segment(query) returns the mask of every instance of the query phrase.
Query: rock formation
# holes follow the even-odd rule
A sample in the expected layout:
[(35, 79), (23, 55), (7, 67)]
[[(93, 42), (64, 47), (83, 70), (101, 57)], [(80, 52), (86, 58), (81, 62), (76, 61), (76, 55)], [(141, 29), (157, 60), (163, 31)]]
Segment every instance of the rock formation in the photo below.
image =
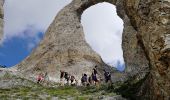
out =
[[(73, 0), (70, 4), (60, 11), (53, 22), (50, 26), (45, 35), (44, 38), (39, 45), (35, 50), (33, 50), (32, 54), (15, 67), (13, 70), (15, 70), (20, 74), (28, 78), (34, 76), (39, 72), (48, 72), (51, 80), (59, 79), (59, 70), (64, 70), (76, 76), (76, 78), (80, 78), (82, 73), (90, 74), (92, 69), (96, 65), (98, 65), (100, 70), (107, 68), (109, 69), (109, 66), (105, 65), (98, 54), (94, 52), (86, 42), (84, 36), (83, 28), (80, 22), (81, 15), (85, 9), (97, 3), (102, 2), (108, 2), (116, 5), (118, 15), (123, 19), (124, 23), (123, 40), (122, 42), (124, 57), (126, 65), (126, 69), (124, 73), (119, 76), (125, 75), (125, 80), (134, 79), (130, 81), (143, 83), (136, 89), (134, 96), (135, 95), (144, 99), (154, 100), (157, 99), (164, 100), (162, 99), (168, 100), (170, 97), (170, 39), (170, 0)], [(116, 79), (117, 76), (112, 75)]]
[(4, 0), (0, 0), (0, 44), (3, 36), (3, 26), (4, 22), (3, 19), (4, 15), (3, 12), (3, 8)]
[(28, 76), (29, 75), (25, 73), (33, 73), (30, 75), (36, 75), (38, 71), (39, 72), (48, 72), (49, 75), (51, 80), (55, 81), (59, 81), (60, 70), (64, 70), (73, 75), (78, 79), (80, 79), (83, 73), (88, 73), (86, 74), (91, 75), (92, 70), (96, 64), (101, 71), (99, 72), (103, 72), (104, 67), (109, 68), (103, 62), (98, 54), (92, 50), (90, 46), (87, 44), (85, 40), (82, 26), (80, 22), (80, 16), (76, 10), (77, 10), (76, 6), (80, 6), (80, 4), (76, 4), (77, 2), (78, 1), (73, 1), (73, 2), (60, 11), (55, 19), (48, 29), (46, 33), (44, 38), (39, 45), (32, 53), (32, 54), (23, 61), (16, 67), (19, 72), (23, 73)]
[(149, 61), (150, 73), (146, 80), (144, 84), (145, 86), (143, 93), (147, 93), (145, 95), (151, 99), (165, 99), (165, 100), (170, 98), (170, 84), (169, 86), (170, 80), (170, 32), (170, 5), (170, 1), (168, 0), (126, 0), (125, 5), (127, 14), (130, 19), (132, 25), (137, 32), (137, 38), (141, 46), (145, 53), (145, 55), (144, 55), (147, 59)]

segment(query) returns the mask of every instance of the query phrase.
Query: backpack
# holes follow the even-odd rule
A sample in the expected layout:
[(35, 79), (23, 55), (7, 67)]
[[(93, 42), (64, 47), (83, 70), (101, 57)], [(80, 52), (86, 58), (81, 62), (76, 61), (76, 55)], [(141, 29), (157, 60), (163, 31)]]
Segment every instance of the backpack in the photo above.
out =
[(81, 79), (82, 82), (87, 82), (87, 76), (83, 76)]
[(68, 72), (65, 72), (64, 78), (66, 78), (67, 80), (68, 76)]
[(110, 80), (111, 79), (111, 75), (110, 72), (107, 72), (107, 79)]

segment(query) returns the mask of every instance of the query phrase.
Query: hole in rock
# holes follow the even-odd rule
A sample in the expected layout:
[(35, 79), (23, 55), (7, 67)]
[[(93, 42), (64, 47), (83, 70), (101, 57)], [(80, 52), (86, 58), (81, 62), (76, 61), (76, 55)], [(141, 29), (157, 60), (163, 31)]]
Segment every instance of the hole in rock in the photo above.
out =
[(106, 2), (102, 2), (104, 3), (99, 3), (88, 8), (84, 11), (81, 17), (81, 24), (82, 24), (85, 35), (85, 38), (87, 42), (92, 48), (95, 51), (99, 54), (105, 63), (112, 66), (117, 68), (118, 70), (123, 71), (124, 69), (124, 64), (123, 53), (121, 44), (122, 44), (123, 23), (123, 20), (117, 15), (116, 8), (114, 5)]

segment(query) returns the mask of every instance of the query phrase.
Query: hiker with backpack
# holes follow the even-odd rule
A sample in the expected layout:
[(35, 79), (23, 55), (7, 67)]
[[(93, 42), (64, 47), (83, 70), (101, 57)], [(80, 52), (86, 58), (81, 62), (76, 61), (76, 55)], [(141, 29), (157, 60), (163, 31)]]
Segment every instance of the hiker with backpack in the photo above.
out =
[(64, 80), (65, 72), (62, 70), (60, 70), (60, 83), (63, 87), (64, 85)]
[(92, 83), (96, 85), (98, 85), (99, 81), (97, 77), (97, 74), (92, 73)]
[(98, 74), (97, 68), (97, 64), (93, 69), (92, 72), (92, 76), (91, 74), (92, 78), (92, 82), (96, 85), (100, 84), (99, 83)]
[(68, 85), (69, 85), (70, 78), (70, 74), (67, 73), (69, 72), (65, 72), (64, 78), (65, 78), (67, 86)]
[(71, 75), (70, 79), (72, 87), (73, 86), (77, 85), (77, 81), (73, 75)]
[(87, 74), (83, 74), (81, 80), (82, 85), (85, 86), (87, 85)]
[(106, 71), (107, 70), (104, 70), (104, 74), (105, 80), (106, 83), (110, 83), (111, 84), (112, 83), (111, 78), (111, 73)]

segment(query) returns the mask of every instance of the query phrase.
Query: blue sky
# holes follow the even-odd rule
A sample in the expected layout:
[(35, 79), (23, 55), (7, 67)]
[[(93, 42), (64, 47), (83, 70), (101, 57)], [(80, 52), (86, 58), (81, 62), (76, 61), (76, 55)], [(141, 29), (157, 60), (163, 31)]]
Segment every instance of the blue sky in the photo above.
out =
[[(73, 0), (16, 0), (6, 0), (4, 7), (5, 13), (5, 20), (4, 37), (3, 39), (4, 41), (2, 45), (0, 45), (0, 65), (13, 66), (19, 63), (20, 62), (31, 53), (32, 49), (36, 47), (40, 40), (42, 39), (45, 32), (48, 27), (55, 17), (58, 12), (65, 6)], [(82, 18), (81, 23), (82, 23), (86, 38), (86, 40), (95, 51), (100, 54), (102, 58), (106, 63), (119, 68), (117, 69), (122, 70), (124, 67), (124, 63), (122, 50), (121, 46), (123, 26), (123, 22), (117, 15), (115, 6), (111, 4), (107, 3), (100, 3), (96, 5), (89, 8), (82, 14)], [(109, 55), (114, 55), (112, 56)]]
[[(13, 37), (13, 38), (7, 41), (6, 40), (1, 48), (0, 46), (0, 65), (5, 65), (9, 67), (10, 66), (16, 65), (16, 64), (20, 62), (31, 53), (32, 49), (38, 44), (37, 40), (36, 42), (35, 39), (31, 38), (27, 38)], [(40, 32), (39, 31), (38, 36), (41, 40), (43, 38), (43, 34), (44, 33)], [(35, 43), (34, 47), (30, 47), (30, 49), (28, 46), (30, 42), (30, 41)]]

